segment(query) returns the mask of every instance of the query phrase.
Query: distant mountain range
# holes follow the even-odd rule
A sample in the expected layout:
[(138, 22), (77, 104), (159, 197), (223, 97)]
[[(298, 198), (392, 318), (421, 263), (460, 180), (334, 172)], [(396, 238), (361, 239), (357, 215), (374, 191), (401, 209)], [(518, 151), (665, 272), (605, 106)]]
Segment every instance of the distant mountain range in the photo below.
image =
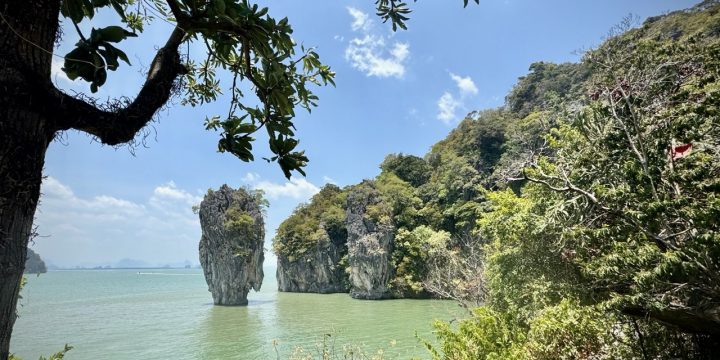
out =
[(50, 270), (75, 269), (108, 269), (115, 268), (113, 269), (124, 268), (198, 268), (200, 267), (198, 263), (193, 263), (188, 260), (182, 262), (162, 263), (152, 263), (142, 260), (128, 258), (124, 258), (112, 263), (83, 263), (72, 265), (55, 265), (52, 260), (47, 260), (47, 268)]

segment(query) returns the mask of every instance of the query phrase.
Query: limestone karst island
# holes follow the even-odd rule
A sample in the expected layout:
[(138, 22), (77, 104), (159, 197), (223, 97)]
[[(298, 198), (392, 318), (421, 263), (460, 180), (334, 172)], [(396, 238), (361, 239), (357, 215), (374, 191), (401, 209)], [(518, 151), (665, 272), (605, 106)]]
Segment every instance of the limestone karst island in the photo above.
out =
[(720, 360), (720, 0), (516, 0), (378, 1), (130, 0), (0, 0), (0, 360), (248, 359), (277, 360), (379, 360), (402, 359), (457, 360)]

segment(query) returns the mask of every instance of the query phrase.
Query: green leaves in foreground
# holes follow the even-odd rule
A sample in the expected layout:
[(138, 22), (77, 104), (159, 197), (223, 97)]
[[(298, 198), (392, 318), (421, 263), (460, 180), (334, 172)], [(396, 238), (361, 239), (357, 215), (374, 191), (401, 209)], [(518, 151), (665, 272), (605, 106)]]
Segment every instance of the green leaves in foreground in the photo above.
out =
[(98, 29), (93, 28), (89, 39), (83, 38), (76, 44), (76, 48), (71, 51), (66, 55), (63, 70), (67, 75), (69, 79), (74, 80), (79, 77), (86, 81), (91, 83), (91, 92), (97, 92), (98, 88), (106, 82), (107, 76), (107, 70), (115, 71), (119, 65), (119, 59), (130, 65), (129, 59), (125, 53), (114, 46), (110, 43), (117, 43), (129, 37), (136, 37), (137, 35), (124, 29), (119, 26), (109, 26), (104, 28)]
[(85, 18), (92, 19), (99, 8), (111, 7), (133, 31), (142, 29), (142, 25), (131, 19), (136, 17), (128, 17), (125, 11), (128, 5), (134, 4), (134, 0), (63, 0), (61, 8), (61, 15), (72, 22), (78, 32), (80, 39), (73, 50), (66, 54), (63, 69), (69, 79), (74, 80), (80, 78), (90, 83), (92, 93), (96, 92), (107, 80), (107, 70), (113, 71), (118, 69), (120, 59), (130, 65), (127, 55), (110, 43), (118, 43), (129, 37), (136, 37), (137, 35), (119, 26), (109, 26), (98, 29), (93, 28), (89, 38), (84, 35), (78, 26)]
[[(227, 115), (206, 117), (205, 129), (221, 131), (218, 151), (231, 153), (243, 161), (254, 161), (253, 145), (259, 130), (265, 131), (271, 155), (264, 159), (269, 162), (277, 162), (288, 179), (294, 170), (305, 176), (304, 168), (309, 160), (302, 151), (297, 149), (299, 142), (295, 136), (295, 127), (293, 121), (298, 107), (310, 112), (317, 104), (318, 98), (310, 89), (311, 85), (334, 85), (334, 73), (329, 66), (323, 64), (314, 49), (296, 45), (291, 36), (293, 31), (286, 18), (277, 20), (267, 15), (269, 10), (245, 2), (239, 3), (224, 1), (224, 8), (213, 2), (194, 10), (206, 14), (216, 27), (232, 30), (217, 33), (211, 26), (189, 31), (189, 41), (200, 37), (207, 51), (207, 58), (201, 61), (190, 61), (187, 65), (188, 72), (185, 77), (185, 97), (182, 104), (197, 106), (217, 99), (225, 88), (230, 101)], [(244, 79), (255, 96), (250, 96), (240, 86)], [(225, 76), (217, 75), (220, 70), (225, 70)]]
[[(409, 14), (412, 12), (408, 6), (407, 3), (401, 0), (375, 0), (377, 15), (383, 19), (383, 22), (391, 21), (393, 31), (396, 31), (399, 26), (402, 30), (407, 30), (406, 21), (409, 20)], [(463, 0), (464, 6), (465, 8), (469, 4), (470, 0)], [(479, 0), (472, 0), (477, 4), (479, 4)], [(415, 3), (418, 0), (414, 0)]]
[[(71, 80), (82, 79), (89, 82), (93, 93), (107, 81), (107, 70), (114, 71), (119, 67), (120, 60), (130, 64), (127, 55), (114, 45), (142, 31), (144, 24), (157, 17), (183, 30), (183, 43), (188, 49), (183, 80), (180, 84), (185, 92), (183, 104), (195, 106), (214, 101), (224, 95), (229, 102), (228, 110), (222, 115), (211, 115), (206, 118), (205, 128), (221, 132), (218, 148), (219, 152), (229, 152), (245, 162), (254, 160), (252, 144), (258, 131), (264, 129), (272, 155), (263, 159), (278, 163), (288, 179), (294, 170), (303, 175), (308, 159), (298, 147), (293, 120), (298, 106), (310, 112), (320, 99), (310, 90), (311, 85), (325, 86), (334, 84), (335, 73), (321, 61), (314, 49), (298, 45), (291, 36), (293, 31), (287, 18), (277, 19), (269, 15), (270, 11), (247, 0), (154, 0), (138, 2), (134, 0), (64, 0), (60, 14), (74, 25), (81, 39), (73, 50), (66, 55), (63, 69)], [(410, 11), (405, 2), (397, 0), (376, 0), (377, 14), (386, 21), (391, 19), (393, 30), (406, 28), (405, 22)], [(109, 26), (99, 29), (93, 29), (89, 37), (84, 35), (78, 25), (86, 19), (92, 19), (98, 10), (105, 7), (113, 8), (129, 31), (119, 26)], [(191, 44), (207, 51), (198, 57), (189, 52)], [(248, 97), (243, 91), (252, 91), (255, 96)], [(463, 0), (466, 7), (471, 0)]]

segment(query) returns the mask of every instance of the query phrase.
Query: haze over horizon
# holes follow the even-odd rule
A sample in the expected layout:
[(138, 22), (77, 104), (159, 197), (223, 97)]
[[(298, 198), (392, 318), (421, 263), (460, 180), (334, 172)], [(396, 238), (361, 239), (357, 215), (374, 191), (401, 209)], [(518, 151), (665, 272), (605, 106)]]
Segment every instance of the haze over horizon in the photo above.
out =
[[(152, 265), (198, 263), (199, 222), (191, 207), (199, 203), (209, 187), (215, 189), (224, 183), (263, 190), (270, 202), (266, 219), (266, 249), (277, 227), (299, 204), (305, 202), (327, 182), (344, 186), (375, 176), (384, 157), (392, 152), (423, 156), (435, 142), (443, 138), (470, 111), (502, 106), (505, 95), (535, 61), (563, 62), (579, 60), (582, 51), (599, 43), (612, 27), (630, 13), (641, 19), (694, 5), (697, 1), (644, 0), (595, 2), (510, 0), (494, 2), (488, 1), (463, 9), (461, 2), (420, 2), (412, 12), (408, 31), (393, 32), (375, 16), (372, 1), (302, 2), (284, 0), (265, 2), (274, 16), (288, 16), (295, 30), (294, 38), (307, 46), (317, 46), (321, 59), (337, 72), (337, 88), (319, 88), (320, 104), (311, 114), (298, 113), (296, 124), (301, 145), (310, 159), (306, 178), (295, 176), (287, 182), (277, 165), (264, 162), (244, 163), (230, 155), (216, 153), (218, 133), (203, 130), (204, 115), (224, 111), (224, 100), (194, 109), (176, 104), (161, 113), (142, 146), (133, 149), (104, 147), (82, 134), (70, 132), (50, 146), (45, 165), (41, 202), (36, 216), (39, 235), (31, 245), (47, 263), (62, 267), (111, 265), (125, 259)], [(130, 39), (123, 46), (134, 66), (126, 66), (109, 75), (107, 84), (95, 95), (101, 100), (135, 94), (144, 78), (137, 72), (147, 68), (154, 52), (148, 43), (161, 44), (172, 27), (157, 20), (140, 40)], [(86, 84), (69, 81), (60, 70), (60, 61), (52, 68), (56, 84), (67, 91), (90, 92)], [(65, 54), (74, 42), (75, 31), (64, 31), (65, 38), (56, 54)], [(263, 137), (257, 140), (258, 159), (267, 154)], [(269, 251), (264, 263), (274, 266), (275, 258)], [(102, 15), (96, 18), (99, 24), (109, 18)]]

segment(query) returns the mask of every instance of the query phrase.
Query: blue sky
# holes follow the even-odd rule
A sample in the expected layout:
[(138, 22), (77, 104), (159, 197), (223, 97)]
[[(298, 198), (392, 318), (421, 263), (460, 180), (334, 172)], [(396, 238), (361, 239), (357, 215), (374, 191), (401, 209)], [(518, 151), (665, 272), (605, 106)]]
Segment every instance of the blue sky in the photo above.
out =
[[(200, 236), (199, 222), (191, 210), (208, 188), (217, 188), (223, 184), (264, 189), (270, 202), (266, 224), (266, 248), (280, 222), (328, 181), (345, 186), (378, 175), (378, 165), (388, 153), (425, 154), (434, 143), (441, 139), (470, 111), (501, 106), (506, 93), (534, 61), (565, 62), (578, 60), (583, 50), (598, 45), (611, 28), (629, 14), (643, 18), (692, 6), (696, 1), (674, 0), (615, 0), (593, 1), (569, 0), (481, 0), (481, 4), (463, 9), (461, 0), (423, 1), (414, 4), (408, 31), (393, 32), (374, 15), (372, 0), (277, 0), (259, 2), (270, 6), (270, 14), (279, 18), (287, 16), (294, 27), (294, 40), (307, 46), (316, 46), (322, 60), (337, 72), (337, 87), (319, 88), (320, 106), (310, 114), (300, 112), (296, 120), (301, 145), (310, 159), (306, 176), (287, 181), (277, 165), (259, 161), (245, 164), (230, 155), (216, 153), (218, 134), (203, 130), (204, 116), (226, 112), (226, 98), (197, 108), (183, 107), (178, 101), (160, 113), (158, 122), (153, 124), (143, 145), (134, 149), (103, 147), (84, 134), (69, 131), (51, 145), (46, 158), (43, 195), (36, 219), (40, 235), (31, 246), (51, 263), (62, 266), (112, 264), (123, 258), (137, 259), (152, 265), (185, 262), (197, 263), (197, 246)], [(133, 97), (143, 82), (142, 72), (147, 69), (156, 48), (163, 44), (172, 27), (157, 20), (139, 37), (120, 44), (134, 65), (109, 74), (108, 82), (96, 95), (101, 100), (122, 96)], [(63, 90), (89, 93), (88, 85), (70, 81), (61, 74), (62, 58), (53, 63), (53, 80)], [(81, 25), (85, 30), (118, 22), (109, 12)], [(71, 28), (65, 28), (65, 36), (55, 53), (66, 54), (78, 38)], [(258, 159), (269, 153), (261, 140), (255, 146)], [(265, 262), (273, 263), (275, 259), (270, 253)], [(200, 48), (191, 48), (191, 54), (197, 54)]]

